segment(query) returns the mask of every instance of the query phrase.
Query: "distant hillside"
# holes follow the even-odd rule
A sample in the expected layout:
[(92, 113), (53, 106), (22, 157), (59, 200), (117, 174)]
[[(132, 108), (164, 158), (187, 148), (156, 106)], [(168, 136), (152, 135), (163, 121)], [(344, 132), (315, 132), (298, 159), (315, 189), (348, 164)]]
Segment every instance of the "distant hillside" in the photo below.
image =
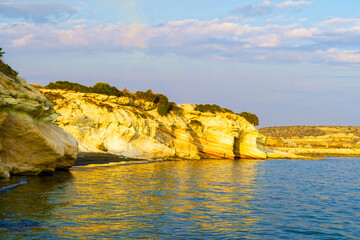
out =
[(259, 129), (259, 131), (263, 136), (263, 140), (266, 144), (267, 147), (271, 147), (283, 151), (314, 156), (360, 156), (360, 127), (346, 126), (287, 126), (283, 127), (268, 127)]
[(284, 126), (282, 127), (267, 127), (259, 129), (260, 133), (268, 137), (290, 138), (295, 137), (315, 136), (335, 135), (338, 134), (352, 134), (356, 136), (360, 137), (360, 127), (346, 126)]

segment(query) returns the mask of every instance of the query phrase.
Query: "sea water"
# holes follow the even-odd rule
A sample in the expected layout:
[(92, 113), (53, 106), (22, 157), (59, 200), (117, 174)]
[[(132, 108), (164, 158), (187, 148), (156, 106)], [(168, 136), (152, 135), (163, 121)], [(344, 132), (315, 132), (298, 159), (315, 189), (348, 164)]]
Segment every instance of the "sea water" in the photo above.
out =
[[(360, 239), (360, 158), (328, 158), (322, 161), (302, 160), (223, 160), (169, 161), (146, 164), (123, 165), (119, 164), (96, 164), (73, 167), (70, 172), (58, 172), (50, 176), (39, 176), (27, 177), (28, 183), (0, 192), (0, 239), (191, 239)], [(0, 187), (18, 183), (21, 177), (13, 177), (9, 182), (0, 181)]]

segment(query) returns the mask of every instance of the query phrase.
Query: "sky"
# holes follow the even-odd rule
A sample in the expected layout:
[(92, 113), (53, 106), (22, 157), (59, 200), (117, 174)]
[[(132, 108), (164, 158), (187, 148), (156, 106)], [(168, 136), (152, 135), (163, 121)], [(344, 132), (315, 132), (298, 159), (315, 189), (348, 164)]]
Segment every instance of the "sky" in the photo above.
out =
[(69, 81), (91, 86), (97, 82), (106, 82), (120, 89), (126, 88), (132, 92), (149, 89), (167, 95), (169, 100), (177, 103), (216, 104), (239, 112), (248, 111), (257, 115), (260, 120), (260, 127), (302, 125), (333, 125), (360, 126), (360, 0), (266, 0), (260, 1), (238, 0), (104, 0), (75, 1), (0, 0), (0, 45), (6, 53), (3, 59), (29, 83), (45, 85), (58, 80)]

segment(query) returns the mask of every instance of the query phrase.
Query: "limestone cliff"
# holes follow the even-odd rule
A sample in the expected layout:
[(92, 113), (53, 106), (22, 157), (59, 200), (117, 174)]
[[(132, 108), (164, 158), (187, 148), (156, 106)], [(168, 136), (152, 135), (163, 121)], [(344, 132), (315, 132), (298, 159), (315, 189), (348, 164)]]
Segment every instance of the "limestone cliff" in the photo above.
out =
[(59, 114), (56, 113), (51, 102), (44, 97), (39, 91), (29, 85), (22, 79), (15, 76), (10, 77), (0, 72), (0, 178), (7, 178), (12, 174), (38, 174), (42, 172), (48, 172), (60, 169), (69, 169), (75, 162), (78, 149), (76, 139), (57, 126), (53, 121)]
[(360, 127), (340, 126), (288, 126), (286, 127), (271, 127), (260, 129), (260, 131), (263, 135), (262, 140), (266, 142), (266, 146), (285, 152), (310, 156), (324, 156), (347, 157), (360, 157)]
[(61, 128), (75, 136), (79, 143), (80, 151), (91, 152), (103, 151), (128, 157), (151, 159), (178, 158), (196, 159), (205, 158), (251, 158), (255, 159), (278, 158), (299, 158), (299, 156), (283, 153), (265, 148), (263, 143), (258, 137), (258, 131), (241, 116), (231, 113), (220, 113), (200, 112), (195, 110), (194, 105), (185, 104), (164, 116), (159, 115), (153, 102), (127, 97), (120, 97), (89, 93), (83, 93), (61, 90), (41, 89), (42, 93), (52, 101), (56, 110), (63, 115), (55, 120)]

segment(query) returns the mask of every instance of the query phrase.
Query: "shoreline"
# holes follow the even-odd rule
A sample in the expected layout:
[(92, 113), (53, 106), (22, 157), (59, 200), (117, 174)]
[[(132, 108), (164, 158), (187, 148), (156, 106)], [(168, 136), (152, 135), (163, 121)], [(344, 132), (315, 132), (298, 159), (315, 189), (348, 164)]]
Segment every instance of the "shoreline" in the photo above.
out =
[(290, 153), (298, 155), (314, 157), (360, 157), (360, 149), (340, 148), (336, 149), (326, 148), (296, 148), (276, 147), (270, 147), (272, 148), (279, 151)]
[(262, 160), (262, 161), (278, 159), (299, 160), (326, 160), (321, 156), (303, 156), (306, 157), (311, 157), (309, 158), (300, 158), (296, 159), (288, 158), (276, 158), (258, 159), (240, 158), (232, 159), (228, 158), (228, 159), (223, 158), (219, 159), (215, 158), (190, 159), (186, 158), (177, 158), (155, 159), (149, 159), (131, 158), (113, 154), (109, 153), (95, 152), (79, 152), (77, 158), (75, 162), (74, 167), (80, 166), (84, 166), (96, 163), (97, 164), (120, 163), (124, 163), (124, 165), (127, 165), (126, 161), (130, 164), (143, 163), (149, 163), (165, 161), (174, 161), (189, 160), (193, 161), (210, 160), (250, 160), (248, 161), (255, 160)]
[(79, 152), (76, 160), (74, 166), (82, 166), (86, 165), (91, 164), (96, 161), (98, 163), (105, 163), (103, 164), (114, 162), (132, 162), (147, 161), (149, 160), (133, 158), (129, 158), (122, 156), (109, 153), (93, 152)]

